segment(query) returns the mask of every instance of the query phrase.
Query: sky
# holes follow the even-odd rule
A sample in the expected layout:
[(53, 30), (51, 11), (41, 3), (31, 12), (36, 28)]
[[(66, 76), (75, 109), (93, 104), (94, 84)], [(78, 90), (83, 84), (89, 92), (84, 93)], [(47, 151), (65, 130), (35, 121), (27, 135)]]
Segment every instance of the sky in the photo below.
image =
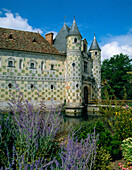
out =
[(132, 0), (36, 0), (0, 0), (0, 27), (16, 29), (28, 31), (32, 31), (41, 33), (41, 35), (45, 37), (45, 34), (49, 32), (53, 32), (55, 37), (62, 27), (65, 21), (70, 28), (73, 22), (74, 16), (80, 32), (83, 38), (87, 38), (86, 39), (88, 43), (88, 47), (89, 49), (95, 34), (98, 43), (101, 49), (102, 53), (102, 62), (104, 59), (108, 59), (114, 55), (122, 53), (128, 55), (132, 60)]

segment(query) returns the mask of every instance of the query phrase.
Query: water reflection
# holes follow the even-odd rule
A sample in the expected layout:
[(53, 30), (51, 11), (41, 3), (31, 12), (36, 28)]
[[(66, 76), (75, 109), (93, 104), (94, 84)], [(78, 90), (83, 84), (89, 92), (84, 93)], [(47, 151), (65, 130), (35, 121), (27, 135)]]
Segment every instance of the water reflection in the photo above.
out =
[(63, 119), (64, 117), (64, 122), (67, 128), (67, 129), (71, 129), (75, 127), (77, 125), (81, 124), (81, 122), (87, 121), (91, 121), (97, 119), (95, 120), (99, 120), (101, 117), (98, 115), (84, 115), (86, 116), (78, 117), (72, 117), (64, 116)]

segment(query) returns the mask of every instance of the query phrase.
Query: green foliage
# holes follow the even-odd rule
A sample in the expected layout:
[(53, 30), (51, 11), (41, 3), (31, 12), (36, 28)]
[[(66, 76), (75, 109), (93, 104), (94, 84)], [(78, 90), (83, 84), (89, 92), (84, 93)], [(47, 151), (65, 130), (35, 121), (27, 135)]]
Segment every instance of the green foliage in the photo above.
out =
[(132, 138), (128, 138), (124, 140), (123, 139), (122, 145), (121, 143), (123, 155), (127, 162), (132, 162)]
[[(130, 81), (130, 74), (127, 73), (127, 72), (132, 70), (132, 65), (131, 63), (132, 59), (128, 59), (130, 58), (126, 55), (121, 54), (119, 55), (115, 55), (109, 59), (104, 60), (101, 67), (101, 72), (102, 82), (104, 82), (106, 87), (109, 92), (110, 97), (112, 97), (112, 93), (114, 93), (118, 100), (119, 99), (123, 99), (124, 95), (124, 88), (125, 86), (127, 97), (127, 99), (131, 99), (132, 97), (132, 92), (131, 94), (132, 88)], [(111, 90), (107, 84), (109, 84), (112, 89), (112, 92)], [(103, 96), (102, 96), (103, 98), (105, 97)], [(104, 89), (103, 90), (104, 92)]]
[(108, 151), (102, 147), (98, 148), (97, 149), (97, 153), (95, 162), (93, 170), (94, 169), (95, 170), (99, 169), (103, 170), (103, 169), (107, 170), (111, 161), (112, 161), (111, 157)]
[(7, 147), (5, 146), (8, 146), (8, 151), (11, 155), (12, 154), (12, 150), (14, 139), (15, 141), (15, 137), (12, 132), (13, 131), (8, 130), (10, 129), (8, 128), (13, 129), (13, 122), (11, 116), (10, 117), (8, 113), (5, 113), (1, 114), (0, 112), (0, 127), (1, 125), (0, 130), (0, 166), (6, 164), (7, 162)]
[(75, 129), (77, 138), (80, 140), (83, 138), (84, 139), (86, 139), (88, 133), (91, 133), (93, 130), (95, 125), (95, 128), (96, 134), (99, 134), (99, 139), (97, 143), (99, 148), (103, 147), (104, 149), (108, 151), (111, 156), (113, 160), (120, 158), (121, 154), (121, 152), (119, 148), (119, 147), (121, 143), (118, 138), (118, 135), (117, 134), (112, 136), (110, 131), (108, 130), (107, 129), (102, 121), (90, 122), (85, 121), (87, 122), (81, 123), (81, 125), (80, 130), (77, 126)]

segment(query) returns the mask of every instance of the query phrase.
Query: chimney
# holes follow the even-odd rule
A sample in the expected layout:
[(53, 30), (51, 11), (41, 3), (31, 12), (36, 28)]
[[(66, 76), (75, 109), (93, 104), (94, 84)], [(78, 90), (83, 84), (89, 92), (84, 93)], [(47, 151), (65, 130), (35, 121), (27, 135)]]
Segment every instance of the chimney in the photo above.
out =
[(47, 41), (51, 44), (53, 44), (53, 33), (48, 33), (44, 35), (46, 36), (45, 37)]

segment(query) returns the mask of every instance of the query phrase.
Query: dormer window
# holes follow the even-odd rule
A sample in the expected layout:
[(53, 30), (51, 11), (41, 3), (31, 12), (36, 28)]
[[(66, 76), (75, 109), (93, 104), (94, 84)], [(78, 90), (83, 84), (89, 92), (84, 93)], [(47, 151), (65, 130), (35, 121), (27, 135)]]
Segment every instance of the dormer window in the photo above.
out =
[(16, 67), (14, 65), (15, 61), (16, 60), (12, 58), (8, 58), (7, 60), (8, 64), (7, 67)]
[(95, 55), (97, 55), (97, 52), (95, 52)]
[(12, 61), (8, 61), (8, 67), (12, 67), (13, 66), (13, 62)]
[(77, 38), (75, 38), (74, 41), (74, 43), (77, 43)]
[(37, 38), (33, 38), (32, 42), (37, 42), (36, 39)]
[(11, 33), (8, 38), (11, 39), (13, 39), (13, 37)]
[(37, 62), (34, 60), (30, 60), (29, 68), (32, 69), (36, 69), (37, 65)]
[(31, 63), (30, 66), (31, 69), (34, 69), (35, 67), (34, 63)]

